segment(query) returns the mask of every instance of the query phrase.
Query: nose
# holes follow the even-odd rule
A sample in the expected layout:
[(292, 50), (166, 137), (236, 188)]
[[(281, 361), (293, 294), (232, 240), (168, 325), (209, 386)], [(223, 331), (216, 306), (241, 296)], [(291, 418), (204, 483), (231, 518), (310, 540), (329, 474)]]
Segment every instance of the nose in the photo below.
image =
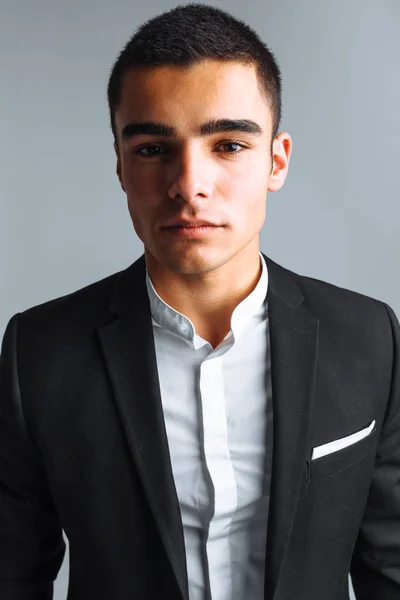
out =
[(212, 176), (213, 166), (202, 150), (198, 148), (191, 147), (182, 149), (176, 156), (171, 163), (171, 182), (168, 190), (168, 194), (171, 199), (182, 198), (187, 202), (192, 203), (199, 199), (211, 197), (212, 193)]

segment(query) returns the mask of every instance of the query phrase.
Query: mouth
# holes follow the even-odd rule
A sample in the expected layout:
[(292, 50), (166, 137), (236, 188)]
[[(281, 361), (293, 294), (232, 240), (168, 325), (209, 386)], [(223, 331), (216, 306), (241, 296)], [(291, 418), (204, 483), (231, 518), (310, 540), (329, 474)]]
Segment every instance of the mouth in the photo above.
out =
[(171, 234), (179, 237), (194, 238), (202, 237), (216, 232), (223, 228), (219, 226), (209, 225), (203, 225), (195, 226), (191, 225), (187, 226), (178, 225), (174, 225), (163, 229), (165, 231)]

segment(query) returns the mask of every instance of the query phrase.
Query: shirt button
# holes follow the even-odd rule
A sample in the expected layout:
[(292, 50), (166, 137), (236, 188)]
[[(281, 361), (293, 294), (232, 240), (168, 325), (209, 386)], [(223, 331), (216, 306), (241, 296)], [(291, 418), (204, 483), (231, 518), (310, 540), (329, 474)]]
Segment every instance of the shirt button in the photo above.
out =
[(186, 324), (179, 324), (178, 327), (178, 331), (181, 333), (185, 333), (189, 330), (188, 329)]

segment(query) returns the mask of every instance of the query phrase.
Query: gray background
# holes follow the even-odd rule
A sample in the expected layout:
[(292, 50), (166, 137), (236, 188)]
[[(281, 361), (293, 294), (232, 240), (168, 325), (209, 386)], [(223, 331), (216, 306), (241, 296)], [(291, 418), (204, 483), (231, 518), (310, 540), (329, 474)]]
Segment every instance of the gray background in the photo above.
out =
[[(115, 176), (115, 160), (107, 114), (106, 85), (113, 60), (136, 27), (146, 19), (178, 4), (166, 0), (139, 2), (132, 0), (0, 0), (0, 63), (1, 83), (0, 106), (0, 267), (1, 271), (0, 338), (10, 317), (18, 311), (78, 289), (131, 264), (144, 250), (132, 227), (124, 195)], [(400, 108), (400, 0), (291, 0), (248, 2), (241, 0), (214, 0), (214, 5), (225, 9), (255, 27), (274, 52), (283, 71), (283, 119), (281, 129), (291, 133), (294, 145), (288, 178), (282, 191), (268, 196), (267, 218), (261, 234), (261, 250), (290, 269), (384, 300), (400, 315), (400, 197), (399, 170)], [(67, 594), (68, 554), (55, 585), (55, 600), (62, 600)]]

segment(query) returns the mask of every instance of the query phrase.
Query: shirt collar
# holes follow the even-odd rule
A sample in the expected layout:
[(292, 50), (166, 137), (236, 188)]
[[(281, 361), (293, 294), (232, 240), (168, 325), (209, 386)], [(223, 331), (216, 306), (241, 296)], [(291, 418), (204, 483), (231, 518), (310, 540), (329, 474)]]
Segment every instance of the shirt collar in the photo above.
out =
[[(177, 311), (169, 305), (159, 296), (154, 287), (146, 267), (146, 285), (149, 298), (151, 314), (154, 325), (162, 327), (194, 344), (196, 336), (195, 327), (191, 320), (181, 313)], [(260, 278), (254, 290), (236, 306), (232, 313), (231, 320), (231, 331), (235, 341), (239, 338), (252, 318), (260, 314), (264, 311), (264, 303), (266, 299), (268, 288), (268, 272), (266, 263), (261, 252), (259, 252), (262, 269)], [(231, 335), (229, 331), (225, 339)]]

